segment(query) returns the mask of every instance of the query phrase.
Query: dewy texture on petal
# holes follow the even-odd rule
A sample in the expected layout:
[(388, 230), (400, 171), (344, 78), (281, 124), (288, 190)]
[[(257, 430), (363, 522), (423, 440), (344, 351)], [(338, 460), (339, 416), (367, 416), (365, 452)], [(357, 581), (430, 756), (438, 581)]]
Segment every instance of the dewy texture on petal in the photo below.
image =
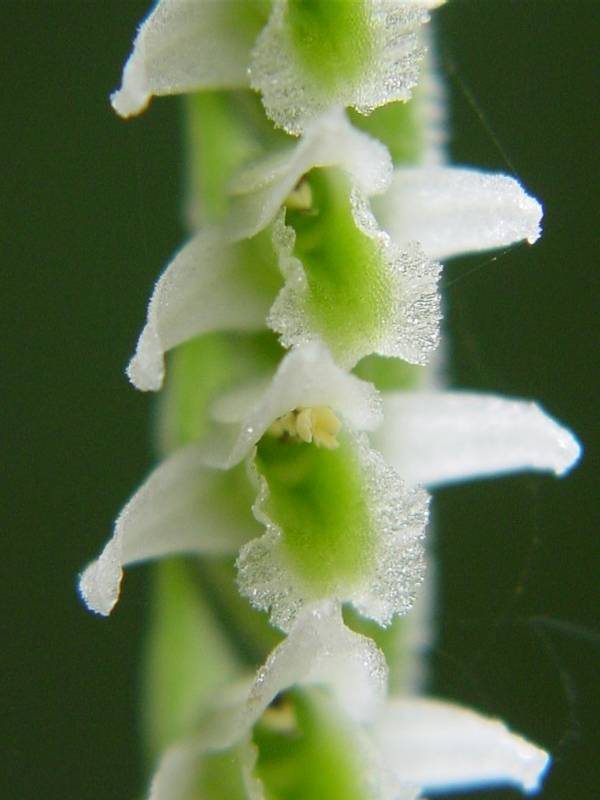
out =
[(252, 46), (266, 19), (269, 4), (261, 0), (160, 0), (140, 26), (132, 51), (124, 67), (121, 88), (111, 96), (113, 107), (123, 118), (137, 114), (146, 108), (152, 96), (183, 93), (205, 89), (229, 89), (247, 85), (247, 67)]
[(502, 473), (529, 470), (550, 471), (561, 476), (576, 464), (582, 449), (573, 434), (540, 409), (535, 403), (482, 394), (461, 392), (433, 393), (389, 393), (383, 394), (385, 424), (375, 438), (376, 443), (388, 461), (409, 481), (430, 486)]
[(113, 535), (98, 558), (87, 567), (80, 578), (80, 591), (87, 606), (98, 614), (108, 615), (118, 600), (123, 568), (129, 564), (179, 553), (193, 553), (215, 555), (236, 553), (243, 542), (255, 536), (259, 530), (250, 513), (250, 491), (235, 473), (225, 473), (207, 468), (200, 450), (193, 445), (178, 451), (155, 470), (122, 510), (116, 522)]
[(373, 727), (373, 735), (384, 755), (385, 760), (400, 781), (420, 786), (424, 792), (449, 791), (499, 785), (516, 786), (526, 792), (536, 792), (550, 760), (547, 754), (521, 737), (511, 733), (503, 723), (450, 703), (434, 700), (397, 698), (388, 702), (382, 715)]
[(248, 698), (248, 710), (254, 723), (278, 693), (297, 684), (326, 686), (331, 691), (350, 718), (361, 722), (373, 720), (382, 707), (386, 689), (387, 668), (383, 654), (370, 639), (353, 632), (343, 624), (340, 606), (334, 602), (307, 606), (298, 616), (285, 640), (272, 652), (264, 666), (260, 669)]
[(222, 330), (254, 331), (264, 328), (269, 306), (278, 287), (279, 280), (272, 247), (266, 234), (247, 240), (231, 242), (220, 227), (211, 227), (203, 230), (178, 252), (156, 283), (148, 308), (146, 324), (138, 340), (136, 351), (127, 369), (128, 376), (136, 388), (146, 391), (160, 389), (164, 379), (164, 354), (177, 345), (203, 333)]
[[(258, 608), (271, 609), (273, 622), (287, 631), (301, 607), (309, 602), (333, 598), (352, 600), (361, 612), (386, 625), (395, 613), (405, 613), (411, 606), (424, 569), (422, 543), (427, 517), (428, 496), (422, 490), (408, 488), (358, 431), (374, 430), (381, 420), (379, 396), (373, 386), (337, 366), (322, 344), (314, 342), (301, 346), (286, 355), (271, 382), (258, 399), (249, 400), (253, 393), (243, 388), (214, 405), (215, 417), (231, 427), (233, 445), (215, 465), (227, 468), (241, 461), (256, 447), (254, 470), (259, 495), (254, 507), (255, 516), (268, 528), (266, 533), (243, 548), (238, 559), (238, 580), (241, 589)], [(330, 449), (269, 434), (272, 424), (290, 412), (302, 408), (328, 408), (341, 424), (338, 447)]]
[(339, 447), (333, 450), (302, 443), (289, 444), (266, 436), (258, 446), (256, 460), (258, 497), (253, 510), (257, 519), (265, 525), (267, 533), (243, 546), (237, 563), (239, 588), (258, 609), (270, 610), (272, 623), (287, 631), (305, 603), (331, 599), (352, 602), (361, 613), (386, 626), (395, 614), (405, 614), (411, 607), (424, 572), (423, 540), (427, 521), (428, 496), (421, 489), (408, 487), (369, 445), (365, 436), (344, 431), (338, 435)]
[(399, 245), (409, 241), (418, 241), (428, 256), (442, 260), (456, 255), (504, 247), (522, 240), (532, 243), (539, 238), (542, 213), (541, 205), (526, 193), (516, 180), (504, 175), (490, 174), (473, 169), (446, 167), (397, 168), (390, 189), (381, 198), (374, 198), (372, 205), (377, 219)]
[(306, 210), (289, 209), (274, 222), (273, 238), (285, 284), (272, 307), (268, 319), (269, 325), (280, 334), (283, 345), (289, 347), (317, 338), (323, 339), (341, 365), (350, 367), (363, 357), (372, 353), (400, 357), (412, 363), (424, 364), (437, 345), (439, 335), (440, 301), (437, 289), (440, 266), (431, 261), (414, 242), (400, 249), (378, 226), (363, 196), (351, 184), (340, 170), (313, 170), (306, 179), (312, 199), (311, 208)]
[(276, 124), (292, 134), (299, 135), (310, 121), (333, 106), (352, 106), (365, 115), (377, 107), (395, 100), (407, 100), (418, 78), (418, 65), (423, 53), (418, 45), (416, 32), (429, 18), (423, 4), (392, 2), (388, 0), (345, 0), (333, 3), (329, 0), (318, 0), (308, 3), (297, 0), (276, 0), (268, 24), (259, 36), (250, 61), (251, 87), (261, 92), (267, 113)]

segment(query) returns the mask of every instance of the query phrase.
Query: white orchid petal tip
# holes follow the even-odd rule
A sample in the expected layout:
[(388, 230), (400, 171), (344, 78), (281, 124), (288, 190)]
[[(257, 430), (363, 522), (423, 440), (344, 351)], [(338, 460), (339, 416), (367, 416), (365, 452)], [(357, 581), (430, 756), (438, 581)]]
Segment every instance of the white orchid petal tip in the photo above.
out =
[(128, 118), (142, 113), (148, 107), (152, 94), (148, 92), (147, 83), (144, 69), (139, 60), (132, 56), (128, 61), (124, 70), (122, 84), (119, 90), (112, 93), (110, 97), (111, 104), (116, 113), (123, 118)]
[(119, 597), (121, 580), (123, 575), (121, 560), (115, 549), (112, 542), (109, 542), (99, 558), (90, 564), (80, 576), (79, 589), (81, 596), (88, 608), (95, 613), (104, 616), (109, 616)]
[(569, 430), (556, 424), (557, 438), (557, 446), (559, 449), (555, 469), (556, 476), (563, 476), (576, 466), (582, 456), (583, 450), (581, 443), (578, 440)]
[(159, 391), (162, 386), (164, 378), (164, 363), (155, 366), (157, 368), (149, 368), (149, 365), (145, 364), (138, 354), (133, 356), (126, 369), (126, 375), (133, 386), (140, 391)]
[(422, 787), (425, 792), (443, 792), (499, 786), (514, 786), (529, 794), (538, 791), (551, 761), (546, 752), (519, 735), (512, 733), (504, 723), (455, 704), (428, 698), (397, 698), (390, 700), (375, 727), (374, 734), (390, 767), (400, 778)]
[(412, 393), (390, 393), (384, 396), (385, 435), (378, 435), (377, 443), (384, 455), (407, 480), (431, 486), (457, 481), (525, 470), (546, 471), (562, 476), (575, 466), (581, 456), (582, 448), (575, 436), (535, 403), (490, 395), (464, 392)]
[(434, 258), (445, 259), (462, 254), (506, 247), (519, 241), (536, 242), (541, 233), (542, 206), (536, 199), (528, 195), (518, 181), (506, 175), (493, 174), (465, 167), (427, 166), (396, 169), (389, 191), (373, 203), (378, 220), (399, 244), (412, 240), (418, 241), (428, 255)]

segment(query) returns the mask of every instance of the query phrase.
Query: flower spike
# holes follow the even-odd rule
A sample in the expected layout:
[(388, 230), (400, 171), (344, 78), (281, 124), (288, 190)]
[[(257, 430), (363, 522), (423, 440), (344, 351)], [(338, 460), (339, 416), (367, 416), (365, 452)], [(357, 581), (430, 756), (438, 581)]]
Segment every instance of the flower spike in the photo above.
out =
[(550, 760), (548, 754), (498, 721), (451, 703), (415, 695), (423, 686), (422, 649), (430, 643), (431, 579), (424, 585), (430, 486), (524, 470), (567, 473), (582, 453), (576, 437), (534, 403), (477, 393), (433, 391), (436, 370), (422, 370), (439, 344), (441, 260), (539, 238), (543, 207), (513, 178), (445, 165), (446, 117), (426, 24), (440, 0), (157, 0), (138, 32), (111, 104), (123, 118), (139, 114), (156, 95), (194, 93), (187, 101), (190, 241), (175, 254), (154, 287), (128, 376), (140, 390), (157, 391), (165, 380), (165, 354), (173, 350), (166, 398), (161, 407), (160, 449), (167, 454), (121, 511), (103, 551), (80, 575), (79, 590), (89, 610), (108, 616), (118, 599), (125, 566), (182, 553), (208, 561), (196, 568), (179, 560), (160, 571), (148, 658), (148, 741), (162, 756), (148, 800), (268, 800), (415, 800), (427, 793), (509, 785), (529, 794), (539, 790)]

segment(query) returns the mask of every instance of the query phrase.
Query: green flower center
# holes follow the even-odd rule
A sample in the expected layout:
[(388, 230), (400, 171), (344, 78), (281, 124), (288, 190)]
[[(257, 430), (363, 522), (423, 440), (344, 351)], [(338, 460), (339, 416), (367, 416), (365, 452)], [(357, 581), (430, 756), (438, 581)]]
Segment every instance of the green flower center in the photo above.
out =
[[(363, 800), (367, 797), (352, 735), (332, 702), (324, 693), (317, 690), (297, 690), (284, 696), (284, 709), (275, 709), (274, 716), (268, 710), (254, 730), (254, 740), (259, 750), (257, 773), (264, 784), (267, 798), (271, 800), (330, 800), (337, 797), (346, 800)], [(284, 724), (280, 725), (276, 717), (282, 715)]]
[(331, 169), (315, 169), (305, 179), (310, 187), (312, 206), (307, 210), (287, 208), (286, 223), (292, 226), (296, 234), (294, 253), (302, 262), (307, 279), (309, 290), (305, 312), (310, 321), (310, 327), (321, 335), (335, 355), (343, 360), (346, 353), (366, 350), (361, 343), (378, 341), (384, 332), (392, 314), (391, 306), (393, 293), (390, 277), (378, 242), (358, 228), (354, 217), (350, 198), (351, 190), (349, 180), (342, 171)]
[(374, 45), (365, 2), (361, 0), (288, 0), (287, 21), (292, 47), (299, 63), (321, 91), (334, 91), (359, 79), (366, 69), (372, 56)]
[[(299, 436), (291, 436), (283, 429), (277, 438), (268, 434), (257, 444), (256, 467), (267, 483), (270, 491), (263, 510), (282, 532), (284, 549), (295, 569), (306, 582), (315, 598), (336, 593), (363, 580), (368, 575), (375, 544), (373, 525), (361, 469), (354, 444), (344, 432), (338, 433), (333, 446), (328, 437), (332, 436), (329, 426), (332, 419), (325, 417), (326, 429), (312, 433), (313, 444), (309, 444)], [(317, 447), (319, 437), (329, 442)]]

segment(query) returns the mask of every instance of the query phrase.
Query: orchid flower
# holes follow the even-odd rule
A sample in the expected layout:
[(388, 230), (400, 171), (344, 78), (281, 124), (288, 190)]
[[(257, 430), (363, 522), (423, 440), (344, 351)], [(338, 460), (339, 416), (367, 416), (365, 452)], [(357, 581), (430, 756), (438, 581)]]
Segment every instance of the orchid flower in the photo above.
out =
[[(550, 759), (544, 751), (509, 731), (504, 724), (455, 704), (433, 699), (398, 696), (386, 697), (386, 660), (372, 641), (349, 630), (344, 624), (339, 606), (334, 603), (309, 604), (298, 616), (285, 640), (275, 648), (252, 681), (242, 685), (205, 719), (197, 734), (175, 744), (164, 754), (150, 787), (149, 800), (190, 800), (218, 776), (234, 784), (238, 792), (230, 796), (260, 800), (279, 791), (301, 797), (322, 798), (336, 796), (361, 800), (412, 800), (422, 793), (507, 785), (532, 793), (538, 789)], [(299, 771), (287, 757), (293, 747), (301, 747), (305, 757)], [(278, 755), (269, 757), (269, 749)]]
[[(185, 551), (209, 555), (238, 552), (238, 581), (240, 589), (260, 609), (270, 609), (272, 622), (287, 631), (305, 603), (329, 599), (352, 603), (360, 613), (386, 626), (395, 615), (408, 612), (424, 571), (422, 545), (427, 519), (428, 496), (418, 485), (433, 485), (502, 472), (532, 469), (564, 474), (577, 460), (580, 450), (573, 436), (533, 404), (483, 395), (459, 393), (388, 392), (379, 395), (373, 385), (338, 367), (322, 343), (308, 343), (288, 352), (269, 383), (255, 381), (220, 398), (213, 406), (214, 432), (168, 458), (147, 480), (118, 517), (114, 533), (100, 557), (82, 574), (81, 591), (89, 607), (101, 614), (109, 613), (117, 599), (123, 565)], [(239, 465), (247, 459), (258, 496), (252, 508), (255, 519), (267, 528), (260, 539), (248, 508), (248, 490), (239, 492)]]
[[(432, 257), (443, 259), (462, 253), (500, 248), (525, 239), (532, 243), (540, 236), (541, 206), (510, 177), (448, 167), (399, 168), (394, 172), (384, 145), (354, 128), (339, 110), (315, 122), (298, 143), (241, 171), (230, 186), (227, 223), (203, 227), (170, 263), (158, 281), (149, 304), (147, 320), (128, 370), (131, 381), (142, 390), (159, 390), (164, 378), (164, 352), (189, 339), (212, 330), (257, 330), (267, 324), (278, 333), (286, 347), (317, 339), (324, 341), (339, 363), (350, 368), (369, 353), (400, 357), (414, 364), (425, 364), (439, 341), (440, 300), (437, 288), (440, 266)], [(270, 225), (270, 243), (264, 231)], [(371, 196), (375, 216), (369, 207)]]
[(211, 89), (252, 88), (261, 92), (266, 113), (277, 125), (298, 136), (312, 120), (334, 107), (353, 107), (364, 114), (393, 101), (408, 100), (417, 81), (419, 64), (424, 52), (418, 41), (418, 29), (430, 19), (427, 10), (442, 4), (443, 0), (343, 0), (335, 3), (282, 0), (221, 0), (217, 3), (206, 0), (161, 0), (141, 25), (130, 56), (124, 68), (121, 88), (111, 96), (116, 112), (126, 117), (143, 111), (153, 95), (176, 94)]

